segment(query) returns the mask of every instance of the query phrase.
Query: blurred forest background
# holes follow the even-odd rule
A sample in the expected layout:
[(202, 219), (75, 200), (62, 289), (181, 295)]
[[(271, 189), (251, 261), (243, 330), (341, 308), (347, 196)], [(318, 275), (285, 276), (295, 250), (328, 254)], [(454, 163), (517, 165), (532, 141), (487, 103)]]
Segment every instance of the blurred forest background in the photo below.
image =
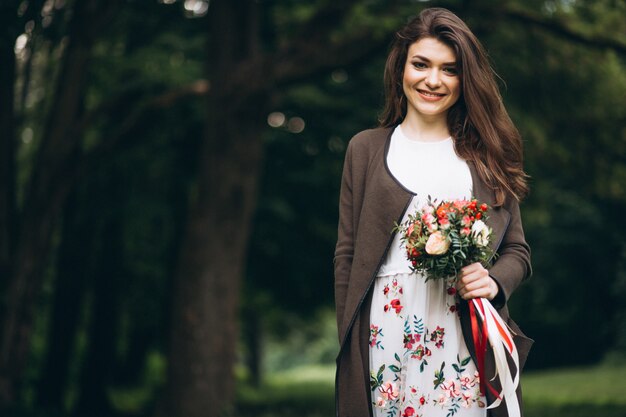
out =
[(533, 249), (534, 276), (512, 298), (512, 315), (536, 343), (528, 362), (525, 389), (528, 416), (625, 416), (626, 328), (626, 85), (626, 3), (622, 0), (555, 0), (343, 1), (321, 0), (1, 0), (0, 13), (0, 414), (26, 416), (328, 416), (333, 414), (333, 363), (338, 347), (334, 323), (332, 258), (335, 245), (339, 183), (345, 148), (352, 134), (375, 125), (381, 107), (383, 63), (394, 31), (426, 6), (445, 6), (461, 16), (484, 43), (501, 78), (505, 103), (525, 139), (526, 165), (533, 191), (522, 207), (527, 238)]

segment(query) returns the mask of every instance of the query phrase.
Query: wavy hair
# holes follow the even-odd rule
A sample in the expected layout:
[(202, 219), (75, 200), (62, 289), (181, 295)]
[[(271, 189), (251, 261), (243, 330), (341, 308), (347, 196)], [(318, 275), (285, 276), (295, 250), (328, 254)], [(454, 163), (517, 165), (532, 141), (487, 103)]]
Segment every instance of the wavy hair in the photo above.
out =
[(483, 47), (465, 23), (449, 10), (441, 8), (429, 8), (424, 10), (396, 34), (387, 59), (384, 73), (385, 105), (379, 121), (382, 127), (392, 127), (402, 122), (406, 114), (407, 105), (403, 90), (403, 75), (409, 47), (422, 38), (435, 38), (453, 49), (456, 56), (458, 73), (461, 83), (461, 96), (449, 110), (447, 116), (448, 129), (454, 139), (455, 149), (460, 157), (474, 163), (481, 178), (495, 192), (497, 206), (502, 205), (508, 195), (519, 201), (528, 193), (527, 176), (523, 169), (523, 152), (521, 136), (506, 111), (496, 81), (496, 76)]

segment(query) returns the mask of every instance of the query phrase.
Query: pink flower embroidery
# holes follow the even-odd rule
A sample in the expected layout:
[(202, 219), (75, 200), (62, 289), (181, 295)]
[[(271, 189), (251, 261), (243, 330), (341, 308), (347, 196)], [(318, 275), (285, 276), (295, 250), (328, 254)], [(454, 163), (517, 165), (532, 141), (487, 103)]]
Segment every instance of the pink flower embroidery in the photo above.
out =
[(386, 381), (380, 388), (379, 386), (379, 391), (381, 394), (382, 398), (386, 399), (387, 400), (392, 400), (397, 399), (399, 395), (397, 385), (390, 381)]
[(449, 398), (455, 398), (459, 396), (460, 392), (455, 382), (454, 381), (450, 381), (448, 382), (444, 382), (442, 386), (442, 388), (446, 393)]
[(413, 344), (419, 342), (421, 338), (421, 335), (417, 334), (404, 334), (404, 338), (403, 343), (404, 341), (404, 347), (409, 350), (413, 349)]
[(474, 378), (467, 374), (463, 374), (459, 379), (460, 383), (463, 388), (464, 389), (468, 389), (475, 386), (476, 382)]
[(411, 358), (415, 359), (422, 360), (424, 356), (431, 356), (431, 350), (426, 347), (420, 344), (417, 347), (412, 353)]
[(464, 408), (470, 408), (472, 404), (471, 398), (471, 394), (466, 393), (462, 393), (461, 396), (461, 403)]
[(382, 329), (378, 329), (380, 327), (372, 324), (370, 326), (370, 347), (378, 346), (379, 342), (377, 340), (377, 336), (380, 335), (382, 336)]
[(443, 348), (444, 344), (443, 338), (445, 334), (445, 329), (439, 326), (437, 326), (436, 330), (432, 331), (430, 335), (430, 341), (435, 342), (435, 346), (438, 348)]

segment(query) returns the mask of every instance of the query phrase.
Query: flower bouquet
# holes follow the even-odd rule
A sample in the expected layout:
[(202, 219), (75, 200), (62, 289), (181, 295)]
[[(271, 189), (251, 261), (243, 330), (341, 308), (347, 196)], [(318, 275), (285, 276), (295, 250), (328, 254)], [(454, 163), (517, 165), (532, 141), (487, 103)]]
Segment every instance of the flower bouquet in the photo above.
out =
[[(444, 201), (438, 203), (429, 197), (426, 205), (414, 214), (409, 214), (406, 222), (396, 225), (394, 230), (400, 234), (400, 238), (406, 249), (406, 255), (412, 270), (423, 273), (426, 280), (456, 277), (463, 266), (478, 262), (482, 263), (486, 268), (495, 255), (490, 245), (493, 235), (492, 230), (486, 224), (489, 207), (475, 199)], [(509, 417), (520, 417), (520, 409), (516, 394), (516, 390), (519, 382), (519, 360), (518, 353), (508, 327), (488, 300), (483, 298), (475, 298), (468, 301), (472, 332), (476, 357), (476, 364), (480, 377), (480, 387), (483, 395), (487, 389), (497, 398), (488, 408), (496, 408), (505, 398)], [(487, 351), (487, 342), (492, 346), (496, 369), (496, 376), (500, 376), (501, 388), (499, 392), (488, 382), (485, 373), (485, 358)], [(513, 376), (507, 361), (507, 355), (511, 358), (518, 372)]]
[(421, 210), (414, 214), (409, 214), (408, 219), (404, 224), (396, 225), (396, 229), (401, 235), (401, 241), (405, 244), (407, 257), (411, 264), (411, 270), (422, 272), (426, 275), (426, 279), (438, 279), (456, 276), (462, 267), (475, 262), (481, 262), (485, 267), (492, 257), (493, 252), (489, 245), (491, 239), (492, 231), (484, 222), (487, 218), (488, 205), (479, 203), (476, 199), (435, 202), (429, 197), (426, 205)]

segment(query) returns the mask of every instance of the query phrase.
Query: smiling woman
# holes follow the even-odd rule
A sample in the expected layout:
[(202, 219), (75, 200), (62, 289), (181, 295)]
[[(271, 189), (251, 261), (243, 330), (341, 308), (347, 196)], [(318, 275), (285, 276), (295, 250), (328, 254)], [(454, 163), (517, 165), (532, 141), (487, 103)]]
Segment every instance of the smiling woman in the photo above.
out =
[[(515, 335), (513, 339), (519, 353), (519, 368), (510, 371), (518, 376), (532, 343), (509, 317), (506, 302), (515, 288), (530, 275), (530, 251), (524, 237), (518, 203), (527, 191), (522, 162), (521, 138), (506, 112), (484, 50), (469, 28), (454, 14), (444, 9), (433, 8), (425, 10), (397, 33), (385, 67), (386, 101), (379, 128), (358, 133), (349, 143), (344, 166), (340, 198), (338, 238), (335, 254), (335, 290), (340, 349), (337, 361), (336, 395), (337, 416), (432, 417), (446, 415), (461, 417), (521, 417), (513, 382), (505, 401), (497, 401), (500, 380), (485, 382), (494, 375), (494, 357), (492, 353), (476, 352), (468, 301), (477, 298), (488, 298)], [(472, 196), (492, 207), (487, 224), (493, 231), (492, 248), (498, 255), (491, 264), (472, 263), (463, 267), (458, 275), (438, 280), (426, 280), (426, 274), (411, 269), (400, 235), (392, 232), (394, 224), (400, 224), (431, 200), (467, 200)]]
[[(447, 113), (448, 109), (454, 105), (460, 96), (460, 81), (457, 74), (455, 53), (450, 47), (435, 38), (424, 38), (412, 44), (409, 48), (403, 76), (403, 91), (408, 103), (404, 124), (408, 133), (413, 136), (417, 136), (419, 131), (425, 131), (426, 129), (418, 127), (428, 123), (434, 123)], [(434, 138), (421, 138), (421, 140), (431, 140)]]

